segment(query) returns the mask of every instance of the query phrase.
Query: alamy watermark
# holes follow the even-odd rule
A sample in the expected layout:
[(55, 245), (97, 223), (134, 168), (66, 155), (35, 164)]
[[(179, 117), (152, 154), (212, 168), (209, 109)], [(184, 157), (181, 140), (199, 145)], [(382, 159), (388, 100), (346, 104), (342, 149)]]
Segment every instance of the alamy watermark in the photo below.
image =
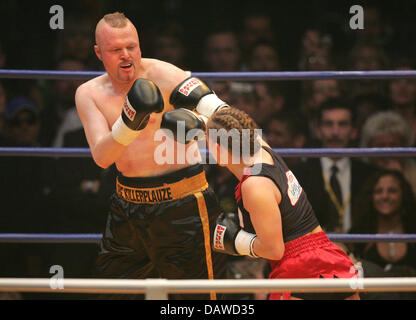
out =
[[(160, 143), (155, 149), (154, 156), (154, 160), (158, 165), (171, 164), (183, 164), (187, 163), (192, 164), (200, 163), (205, 164), (228, 164), (228, 160), (233, 164), (238, 164), (243, 163), (247, 165), (252, 164), (256, 153), (252, 156), (250, 153), (254, 147), (254, 152), (261, 150), (261, 142), (259, 139), (262, 135), (262, 129), (254, 129), (254, 141), (250, 143), (250, 129), (243, 129), (240, 131), (236, 129), (232, 129), (228, 131), (224, 129), (208, 129), (208, 141), (207, 141), (205, 132), (200, 129), (192, 129), (185, 133), (185, 128), (184, 121), (178, 121), (175, 133), (168, 129), (160, 129), (155, 132), (154, 141)], [(226, 151), (230, 150), (230, 152), (220, 152), (219, 156), (215, 147), (209, 148), (208, 143), (218, 142), (222, 150)], [(209, 149), (213, 157), (201, 157), (199, 149)], [(254, 174), (253, 170), (261, 170), (261, 166), (254, 166), (251, 172)], [(189, 145), (184, 144), (196, 140), (199, 142)], [(231, 142), (231, 149), (228, 147)], [(227, 158), (231, 154), (231, 159)]]
[(49, 12), (51, 14), (53, 14), (54, 15), (50, 18), (49, 23), (50, 28), (54, 30), (57, 29), (64, 29), (64, 10), (62, 6), (60, 5), (54, 5), (50, 7)]
[(360, 263), (358, 263), (350, 267), (350, 273), (354, 274), (354, 276), (349, 280), (349, 284), (352, 289), (364, 289), (364, 280), (363, 282), (364, 274), (363, 269)]
[(349, 25), (352, 30), (363, 29), (364, 29), (364, 10), (362, 6), (358, 5), (353, 5), (352, 7), (351, 5), (349, 12), (351, 14), (355, 14), (350, 18), (349, 22)]
[(52, 265), (49, 270), (49, 274), (55, 274), (50, 278), (49, 283), (51, 289), (64, 289), (64, 270), (62, 266), (60, 265)]

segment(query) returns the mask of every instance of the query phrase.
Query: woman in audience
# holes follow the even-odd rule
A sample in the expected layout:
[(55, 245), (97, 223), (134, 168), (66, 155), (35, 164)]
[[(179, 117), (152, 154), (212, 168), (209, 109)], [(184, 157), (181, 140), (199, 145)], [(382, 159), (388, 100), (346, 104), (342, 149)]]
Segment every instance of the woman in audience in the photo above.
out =
[[(416, 225), (415, 221), (416, 209), (416, 199), (409, 184), (402, 174), (396, 170), (381, 170), (369, 178), (362, 190), (361, 194), (356, 200), (353, 205), (353, 225), (350, 232), (364, 234), (399, 234), (416, 233)], [(416, 247), (415, 243), (389, 242), (366, 243), (359, 246), (355, 245), (355, 254), (364, 259), (376, 263), (387, 271), (395, 266), (416, 268)]]

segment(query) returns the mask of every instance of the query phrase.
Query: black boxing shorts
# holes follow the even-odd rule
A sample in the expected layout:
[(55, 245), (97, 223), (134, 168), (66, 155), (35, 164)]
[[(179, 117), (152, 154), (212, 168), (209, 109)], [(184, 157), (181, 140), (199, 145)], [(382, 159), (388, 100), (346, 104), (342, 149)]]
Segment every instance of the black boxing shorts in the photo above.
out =
[[(216, 219), (221, 212), (215, 194), (208, 185), (202, 165), (198, 164), (163, 175), (144, 178), (130, 178), (122, 176), (117, 177), (116, 191), (112, 196), (106, 227), (100, 246), (100, 250), (96, 265), (95, 276), (103, 278), (117, 278), (140, 279), (153, 278), (176, 279), (214, 279), (226, 277), (226, 255), (211, 251), (211, 239)], [(208, 294), (173, 294), (168, 297), (174, 299), (216, 299), (215, 292)]]

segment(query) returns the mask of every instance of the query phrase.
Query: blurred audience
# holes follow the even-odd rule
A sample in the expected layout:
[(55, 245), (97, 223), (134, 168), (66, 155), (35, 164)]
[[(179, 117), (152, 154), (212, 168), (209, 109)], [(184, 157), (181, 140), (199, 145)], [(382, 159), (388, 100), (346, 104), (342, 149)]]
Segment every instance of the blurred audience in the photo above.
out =
[(276, 36), (273, 25), (273, 20), (271, 16), (267, 13), (261, 10), (257, 10), (250, 7), (246, 11), (242, 18), (242, 28), (239, 36), (241, 43), (244, 52), (248, 51), (256, 42), (261, 41), (268, 41), (272, 42), (276, 41)]
[[(53, 90), (51, 93), (51, 102), (47, 110), (43, 113), (44, 123), (47, 124), (43, 129), (43, 133), (45, 137), (49, 137), (49, 144), (55, 147), (62, 147), (64, 134), (69, 131), (77, 129), (82, 127), (75, 105), (75, 95), (76, 89), (86, 80), (72, 80), (67, 79), (63, 80), (55, 80), (53, 83)], [(85, 70), (85, 66), (82, 61), (71, 58), (65, 58), (57, 63), (57, 70), (65, 70), (80, 71)]]
[[(384, 70), (388, 69), (389, 63), (387, 56), (383, 49), (374, 45), (366, 44), (358, 44), (350, 50), (349, 65), (349, 70), (354, 71), (371, 71)], [(375, 79), (358, 79), (356, 80), (347, 82), (349, 97), (354, 99), (357, 95), (368, 94), (375, 94), (382, 95), (385, 91), (385, 82)]]
[(0, 69), (4, 69), (6, 65), (6, 60), (7, 56), (2, 42), (0, 42)]
[(356, 115), (356, 124), (358, 132), (358, 136), (361, 136), (362, 128), (364, 124), (369, 117), (375, 113), (383, 111), (389, 108), (389, 104), (388, 100), (382, 95), (375, 94), (369, 93), (371, 94), (366, 94), (358, 95), (353, 99), (351, 100), (352, 106)]
[(241, 54), (238, 37), (235, 32), (227, 28), (219, 28), (213, 30), (206, 36), (204, 50), (204, 61), (206, 65), (207, 71), (214, 72), (227, 72), (240, 71), (241, 67)]
[(91, 20), (81, 15), (65, 17), (65, 26), (63, 30), (59, 32), (58, 45), (56, 46), (55, 61), (60, 61), (64, 59), (71, 59), (80, 61), (87, 69), (96, 70), (101, 70), (103, 66), (99, 62), (94, 53), (93, 48), (94, 42), (95, 42), (93, 30), (95, 29), (95, 24), (93, 24)]
[(338, 81), (334, 79), (324, 79), (320, 80), (315, 80), (307, 81), (303, 82), (300, 112), (301, 110), (302, 115), (308, 119), (308, 126), (307, 124), (309, 130), (308, 134), (313, 138), (315, 134), (317, 124), (319, 115), (319, 109), (322, 104), (329, 99), (336, 98), (341, 95), (341, 89)]
[(8, 102), (5, 114), (6, 124), (6, 131), (7, 133), (4, 145), (26, 147), (38, 147), (42, 145), (39, 139), (39, 134), (41, 126), (40, 112), (38, 106), (32, 101), (25, 97), (15, 97)]
[[(416, 82), (414, 78), (398, 78), (390, 80), (388, 92), (392, 105), (393, 110), (401, 114), (408, 124), (411, 130), (412, 137), (416, 137)], [(393, 67), (394, 70), (414, 70), (414, 63), (408, 59), (404, 59), (400, 58), (394, 62)]]
[(4, 141), (6, 133), (6, 121), (5, 116), (7, 100), (6, 90), (5, 89), (2, 82), (0, 82), (0, 146), (4, 144), (5, 143)]
[(247, 58), (247, 63), (246, 68), (250, 71), (279, 71), (280, 67), (279, 56), (277, 47), (274, 43), (270, 42), (262, 41), (258, 41), (251, 46), (248, 51)]
[(330, 35), (324, 33), (317, 29), (307, 29), (304, 33), (301, 40), (301, 46), (299, 56), (298, 66), (298, 70), (305, 71), (317, 71), (332, 70), (336, 69), (333, 61), (332, 52), (332, 39)]
[(152, 54), (151, 56), (156, 59), (162, 60), (173, 64), (183, 69), (188, 70), (192, 70), (187, 60), (187, 50), (185, 45), (185, 41), (183, 37), (185, 31), (183, 26), (177, 22), (169, 22), (161, 26), (155, 30), (153, 38)]
[[(355, 214), (352, 227), (350, 233), (375, 234), (391, 234), (416, 233), (416, 201), (415, 196), (408, 182), (400, 172), (392, 170), (382, 170), (370, 177), (361, 190), (360, 194), (355, 200), (353, 205)], [(387, 242), (376, 242), (378, 243), (355, 244), (354, 249), (356, 255), (377, 264), (385, 270), (388, 270), (396, 266), (416, 268), (416, 245), (413, 243)], [(407, 274), (395, 275), (398, 276), (410, 276)]]
[[(300, 115), (294, 110), (286, 109), (271, 115), (264, 128), (266, 141), (273, 148), (302, 148), (306, 145), (307, 129), (307, 120)], [(300, 164), (303, 158), (298, 157), (290, 157), (284, 159), (290, 169)]]
[[(328, 232), (347, 232), (351, 226), (352, 217), (354, 213), (351, 209), (351, 203), (357, 195), (360, 187), (372, 170), (370, 166), (353, 158), (330, 156), (332, 157), (310, 158), (293, 170), (305, 191), (314, 209), (321, 226)], [(353, 146), (357, 135), (353, 110), (341, 99), (331, 99), (321, 105), (316, 133), (320, 146), (324, 148), (345, 148)]]
[[(414, 145), (414, 136), (412, 136), (411, 131), (406, 122), (401, 115), (393, 111), (385, 111), (376, 113), (369, 117), (363, 127), (360, 145), (361, 147), (376, 148), (386, 148), (409, 147)], [(416, 192), (416, 163), (414, 159), (409, 157), (369, 157), (367, 161), (371, 163), (379, 169), (385, 169), (398, 170), (404, 175), (411, 185), (413, 190)]]
[(354, 40), (356, 44), (368, 44), (378, 46), (386, 49), (389, 44), (390, 44), (393, 33), (390, 23), (385, 16), (382, 16), (381, 10), (375, 5), (368, 4), (363, 6), (365, 17), (364, 28), (355, 30), (352, 33), (355, 39)]
[[(51, 182), (54, 175), (53, 169), (50, 164), (52, 159), (33, 156), (9, 156), (0, 158), (0, 167), (2, 171), (0, 178), (0, 184), (2, 188), (0, 199), (3, 208), (0, 217), (0, 233), (42, 233), (50, 231), (49, 227), (57, 222), (50, 207)], [(42, 124), (39, 117), (39, 108), (34, 102), (25, 97), (13, 97), (7, 104), (5, 116), (6, 120), (7, 135), (5, 145), (9, 147), (40, 147), (44, 146), (39, 139), (39, 131)], [(17, 249), (12, 244), (1, 247), (1, 254), (15, 263), (0, 264), (0, 272), (1, 276), (12, 276), (23, 277), (32, 275), (41, 269), (47, 270), (47, 253), (43, 249), (35, 250), (36, 244), (30, 244), (24, 245), (24, 250), (21, 243)]]

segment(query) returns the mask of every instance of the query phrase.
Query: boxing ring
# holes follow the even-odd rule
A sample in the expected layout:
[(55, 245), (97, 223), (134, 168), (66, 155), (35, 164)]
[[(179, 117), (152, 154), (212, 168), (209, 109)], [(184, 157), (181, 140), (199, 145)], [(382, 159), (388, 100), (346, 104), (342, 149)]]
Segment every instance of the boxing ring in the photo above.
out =
[[(245, 293), (287, 291), (298, 292), (399, 292), (416, 291), (416, 278), (364, 278), (345, 279), (281, 279), (207, 280), (178, 280), (156, 279), (135, 280), (131, 279), (62, 279), (62, 286), (58, 289), (51, 284), (52, 278), (0, 278), (0, 291), (14, 292), (95, 293), (125, 293), (129, 294), (144, 293), (147, 299), (168, 299), (168, 293), (206, 293), (212, 291), (224, 293)], [(335, 71), (281, 72), (257, 72), (195, 73), (191, 74), (204, 80), (221, 81), (227, 80), (240, 81), (274, 81), (332, 79), (375, 79), (416, 78), (416, 71), (410, 70), (388, 71)], [(416, 157), (416, 148), (373, 148), (311, 149), (274, 149), (283, 157), (313, 157), (332, 156), (357, 157), (381, 157), (385, 156), (406, 157)], [(0, 243), (80, 243), (99, 244), (102, 234), (38, 234), (4, 233), (0, 235)], [(0, 78), (17, 79), (80, 79), (87, 80), (103, 74), (103, 72), (76, 71), (26, 70), (14, 70), (2, 69), (0, 73)], [(0, 147), (0, 156), (7, 157), (91, 157), (90, 149), (86, 148), (28, 148)], [(335, 242), (349, 243), (354, 242), (416, 242), (416, 234), (328, 234), (328, 238)], [(200, 152), (206, 153), (207, 149)]]

